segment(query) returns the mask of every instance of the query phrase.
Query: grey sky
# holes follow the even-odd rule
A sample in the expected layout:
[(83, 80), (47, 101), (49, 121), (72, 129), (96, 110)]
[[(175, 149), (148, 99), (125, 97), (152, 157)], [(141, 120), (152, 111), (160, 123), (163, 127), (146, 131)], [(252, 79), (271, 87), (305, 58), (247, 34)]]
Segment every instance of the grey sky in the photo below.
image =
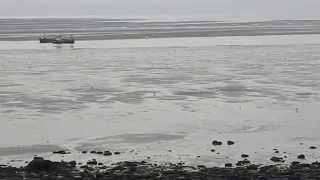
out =
[(320, 7), (320, 0), (0, 0), (0, 16), (83, 16), (96, 15), (108, 17), (118, 15), (124, 16), (139, 15), (143, 16), (148, 15), (174, 15), (186, 15), (190, 16), (206, 14), (212, 17), (230, 19), (288, 19), (318, 19), (320, 16), (320, 12), (318, 8)]

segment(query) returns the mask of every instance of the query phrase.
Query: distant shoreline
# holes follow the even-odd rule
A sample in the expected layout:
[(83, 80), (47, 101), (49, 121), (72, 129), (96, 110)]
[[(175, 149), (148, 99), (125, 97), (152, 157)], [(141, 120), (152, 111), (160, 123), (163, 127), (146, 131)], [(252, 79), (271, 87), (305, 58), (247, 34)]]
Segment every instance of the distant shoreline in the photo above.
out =
[(38, 40), (39, 36), (46, 35), (71, 35), (75, 37), (77, 41), (87, 40), (104, 40), (127, 39), (169, 38), (180, 37), (214, 37), (237, 36), (253, 36), (276, 35), (285, 35), (320, 34), (320, 20), (286, 20), (266, 21), (244, 22), (210, 21), (204, 20), (164, 21), (156, 21), (141, 19), (113, 19), (91, 18), (44, 18), (16, 19), (0, 19), (0, 41), (21, 41)]
[[(77, 41), (87, 41), (108, 40), (124, 40), (129, 39), (127, 40), (140, 39), (151, 39), (172, 38), (194, 38), (201, 37), (199, 38), (212, 37), (230, 37), (251, 36), (275, 36), (280, 35), (278, 36), (289, 35), (319, 35), (320, 31), (318, 32), (310, 32), (306, 33), (306, 32), (275, 33), (264, 33), (248, 34), (244, 32), (245, 33), (239, 34), (233, 34), (229, 32), (221, 32), (221, 34), (215, 34), (215, 32), (209, 32), (196, 32), (178, 33), (174, 33), (168, 34), (164, 33), (160, 34), (150, 34), (146, 37), (145, 35), (123, 35), (117, 36), (119, 35), (108, 35), (86, 36), (82, 36), (80, 37), (76, 35), (72, 35), (76, 40)], [(35, 36), (31, 37), (25, 37), (21, 38), (17, 37), (13, 38), (0, 37), (0, 42), (3, 41), (38, 41), (39, 36)]]

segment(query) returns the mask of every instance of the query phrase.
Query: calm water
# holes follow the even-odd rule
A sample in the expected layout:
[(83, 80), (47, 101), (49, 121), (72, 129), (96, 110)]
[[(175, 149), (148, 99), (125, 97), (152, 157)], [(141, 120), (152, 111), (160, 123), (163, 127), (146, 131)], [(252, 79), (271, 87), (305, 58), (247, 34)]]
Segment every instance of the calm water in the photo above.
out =
[(0, 19), (0, 40), (35, 40), (42, 35), (53, 35), (62, 34), (75, 36), (77, 40), (88, 40), (131, 39), (158, 38), (181, 37), (209, 37), (232, 36), (245, 36), (268, 35), (290, 35), (309, 34), (320, 34), (320, 20), (284, 20), (262, 21), (247, 22), (231, 21), (203, 20), (195, 19), (188, 20), (177, 18), (157, 20), (153, 19), (113, 19), (91, 18), (39, 18), (11, 19)]
[[(140, 40), (94, 41), (81, 42), (72, 47), (68, 46), (57, 47), (40, 45), (34, 42), (21, 42), (13, 46), (12, 42), (1, 42), (0, 59), (0, 148), (0, 160), (5, 162), (7, 158), (28, 159), (35, 153), (42, 153), (49, 158), (60, 158), (45, 152), (61, 147), (67, 148), (75, 153), (64, 158), (84, 160), (91, 159), (91, 155), (79, 155), (80, 150), (113, 150), (122, 152), (121, 156), (103, 159), (107, 162), (118, 160), (143, 159), (149, 156), (156, 161), (184, 161), (217, 165), (238, 160), (241, 153), (250, 153), (252, 161), (267, 162), (272, 153), (272, 148), (279, 148), (281, 152), (285, 151), (292, 154), (289, 158), (294, 159), (297, 153), (306, 152), (307, 156), (313, 159), (319, 158), (320, 154), (308, 150), (309, 145), (320, 145), (319, 121), (320, 89), (320, 44), (317, 45), (316, 36), (271, 36), (269, 37), (231, 37), (223, 39), (211, 38)], [(236, 140), (236, 145), (232, 147), (224, 146), (216, 149), (220, 154), (209, 152), (212, 148), (211, 141), (215, 139), (224, 140)]]

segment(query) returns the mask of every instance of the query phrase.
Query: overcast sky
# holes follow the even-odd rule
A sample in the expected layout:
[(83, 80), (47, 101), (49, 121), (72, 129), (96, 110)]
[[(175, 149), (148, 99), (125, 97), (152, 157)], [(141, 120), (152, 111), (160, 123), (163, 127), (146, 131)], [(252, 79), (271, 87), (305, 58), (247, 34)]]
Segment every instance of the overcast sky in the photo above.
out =
[(154, 16), (160, 15), (173, 16), (188, 16), (207, 15), (214, 18), (221, 19), (293, 19), (320, 19), (320, 0), (0, 0), (0, 17), (33, 16), (103, 16), (107, 17), (122, 16), (145, 16), (149, 15)]

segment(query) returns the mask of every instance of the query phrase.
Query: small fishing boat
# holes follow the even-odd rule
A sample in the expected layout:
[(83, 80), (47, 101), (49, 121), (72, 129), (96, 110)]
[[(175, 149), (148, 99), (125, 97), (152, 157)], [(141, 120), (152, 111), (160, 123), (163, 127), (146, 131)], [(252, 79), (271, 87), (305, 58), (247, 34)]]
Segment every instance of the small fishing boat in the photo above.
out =
[(40, 43), (46, 43), (61, 44), (73, 44), (75, 43), (75, 39), (71, 36), (70, 37), (58, 36), (50, 36), (52, 37), (47, 36), (43, 36), (39, 38)]

